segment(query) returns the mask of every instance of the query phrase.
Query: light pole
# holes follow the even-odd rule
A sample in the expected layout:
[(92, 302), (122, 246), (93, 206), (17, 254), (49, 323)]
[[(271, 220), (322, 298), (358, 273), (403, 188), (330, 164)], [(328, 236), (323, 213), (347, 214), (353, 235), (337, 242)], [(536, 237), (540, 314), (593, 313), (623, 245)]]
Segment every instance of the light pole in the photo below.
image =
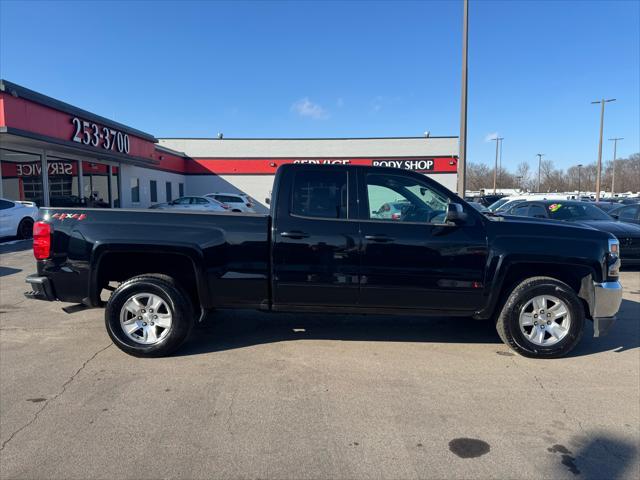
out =
[(616, 160), (617, 146), (617, 142), (624, 139), (621, 137), (617, 137), (619, 138), (610, 138), (609, 140), (614, 142), (614, 148), (612, 166), (612, 174), (611, 193), (612, 197), (614, 196), (615, 188), (615, 172)]
[(600, 129), (599, 136), (598, 158), (597, 162), (596, 183), (596, 201), (599, 201), (600, 197), (601, 179), (602, 150), (603, 134), (604, 113), (605, 107), (605, 103), (612, 102), (617, 99), (606, 99), (602, 99), (597, 101), (590, 102), (593, 104), (601, 103)]
[(579, 164), (577, 165), (578, 169), (578, 200), (580, 200), (581, 182), (581, 169), (583, 165), (581, 164)]
[(458, 180), (457, 189), (460, 197), (464, 199), (466, 188), (466, 162), (467, 140), (466, 136), (467, 126), (467, 80), (468, 74), (467, 70), (468, 56), (467, 52), (468, 48), (468, 0), (463, 0), (463, 25), (462, 56), (461, 102), (460, 133), (459, 139)]
[(497, 184), (497, 179), (498, 163), (500, 142), (504, 138), (497, 136), (492, 140), (496, 140), (496, 151), (495, 162), (493, 180), (493, 192), (494, 196), (496, 194)]
[(546, 154), (540, 153), (537, 154), (539, 160), (538, 177), (538, 181), (537, 192), (539, 193), (541, 190), (541, 158)]

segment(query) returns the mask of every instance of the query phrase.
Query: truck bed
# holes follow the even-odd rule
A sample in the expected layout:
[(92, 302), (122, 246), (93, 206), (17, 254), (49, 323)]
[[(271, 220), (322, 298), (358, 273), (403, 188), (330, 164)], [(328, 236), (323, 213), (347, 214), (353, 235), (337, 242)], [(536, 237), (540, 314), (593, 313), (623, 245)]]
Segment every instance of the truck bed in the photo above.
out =
[(50, 276), (56, 288), (55, 295), (58, 300), (96, 305), (105, 280), (123, 280), (128, 277), (127, 263), (145, 256), (157, 271), (162, 271), (165, 262), (174, 262), (176, 269), (192, 268), (196, 270), (199, 294), (204, 306), (226, 306), (269, 307), (269, 239), (270, 219), (269, 215), (251, 214), (195, 212), (175, 212), (135, 209), (126, 209), (50, 208), (40, 209), (40, 218), (50, 223), (53, 229), (52, 259), (38, 262), (38, 274)]

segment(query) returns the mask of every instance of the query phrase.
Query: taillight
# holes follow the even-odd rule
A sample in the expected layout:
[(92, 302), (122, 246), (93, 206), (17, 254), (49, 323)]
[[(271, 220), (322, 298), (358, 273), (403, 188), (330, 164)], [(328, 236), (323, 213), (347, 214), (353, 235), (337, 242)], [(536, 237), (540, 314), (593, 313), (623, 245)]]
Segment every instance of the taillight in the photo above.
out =
[(226, 204), (221, 204), (221, 206), (225, 209), (229, 209), (230, 207)]
[(34, 223), (33, 230), (33, 249), (34, 255), (37, 260), (49, 259), (51, 247), (51, 225), (45, 222), (39, 221)]

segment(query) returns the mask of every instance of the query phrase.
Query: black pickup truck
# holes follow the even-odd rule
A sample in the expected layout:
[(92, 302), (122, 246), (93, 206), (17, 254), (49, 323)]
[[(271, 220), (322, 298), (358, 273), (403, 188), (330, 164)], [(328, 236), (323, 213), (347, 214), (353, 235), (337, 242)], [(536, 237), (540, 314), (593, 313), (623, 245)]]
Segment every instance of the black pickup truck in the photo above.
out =
[[(34, 253), (37, 260), (37, 273), (26, 278), (32, 289), (26, 297), (78, 303), (77, 307), (105, 307), (105, 326), (116, 346), (135, 356), (166, 356), (182, 344), (194, 324), (213, 310), (229, 308), (331, 313), (421, 314), (494, 320), (501, 339), (521, 355), (544, 358), (559, 357), (570, 351), (581, 339), (587, 318), (593, 321), (595, 337), (603, 335), (613, 324), (623, 296), (619, 276), (618, 240), (611, 234), (550, 220), (483, 215), (441, 185), (418, 173), (390, 168), (328, 165), (283, 165), (276, 173), (270, 215), (125, 210), (42, 208), (34, 229)], [(100, 300), (104, 289), (111, 292), (108, 302)]]

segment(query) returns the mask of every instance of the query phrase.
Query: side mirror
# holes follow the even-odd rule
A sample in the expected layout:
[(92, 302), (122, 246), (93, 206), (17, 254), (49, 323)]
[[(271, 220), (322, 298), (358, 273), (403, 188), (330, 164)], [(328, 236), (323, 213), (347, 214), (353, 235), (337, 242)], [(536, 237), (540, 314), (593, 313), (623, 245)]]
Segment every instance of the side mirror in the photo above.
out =
[(268, 197), (266, 198), (265, 199), (265, 203), (266, 205), (270, 205), (271, 202), (269, 197)]
[(450, 223), (459, 224), (457, 223), (462, 223), (467, 220), (468, 216), (466, 212), (464, 212), (462, 205), (455, 203), (447, 203), (447, 209), (445, 218), (445, 222)]
[(609, 215), (611, 216), (611, 217), (617, 220), (619, 220), (619, 215), (614, 213)]

